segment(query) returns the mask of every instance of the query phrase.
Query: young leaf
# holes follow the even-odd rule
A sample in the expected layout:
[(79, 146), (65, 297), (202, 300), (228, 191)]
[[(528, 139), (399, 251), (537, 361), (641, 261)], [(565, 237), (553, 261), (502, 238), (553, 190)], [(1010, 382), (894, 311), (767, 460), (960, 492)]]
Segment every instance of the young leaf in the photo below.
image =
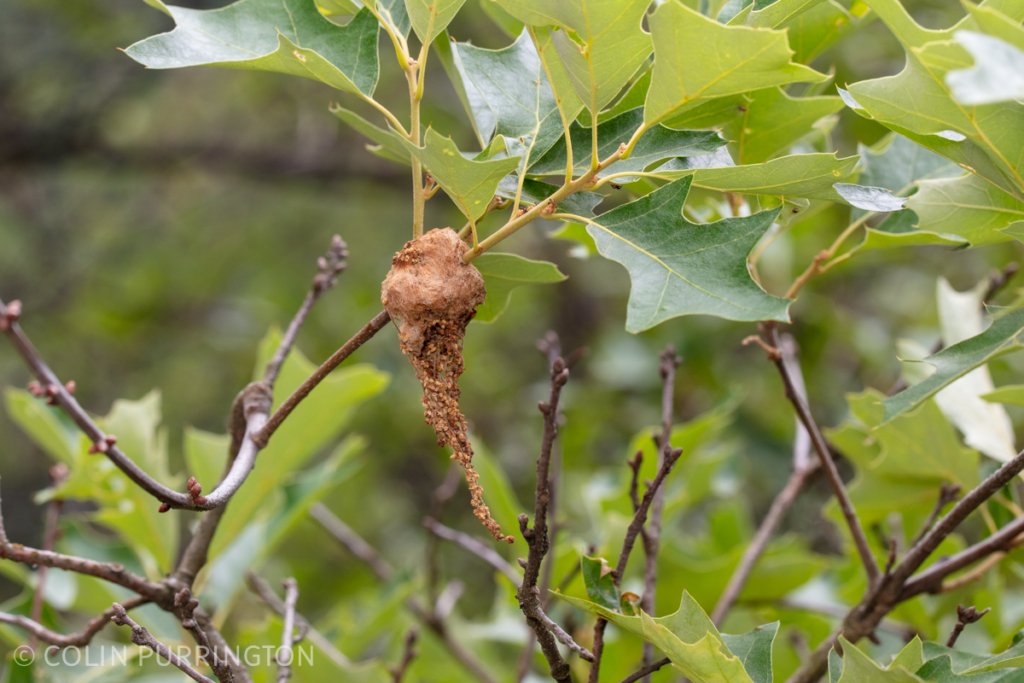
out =
[(403, 142), (403, 137), (391, 129), (386, 129), (375, 125), (356, 113), (337, 104), (332, 104), (330, 108), (331, 113), (376, 144), (367, 146), (370, 151), (382, 157), (399, 163), (410, 164), (410, 154)]
[[(655, 53), (652, 80), (645, 104), (645, 122), (652, 126), (675, 113), (709, 99), (795, 82), (820, 82), (827, 76), (791, 61), (792, 54), (783, 31), (741, 26), (724, 26), (675, 0), (667, 0), (649, 17)], [(701, 50), (693, 50), (694, 45), (701, 45)]]
[[(918, 26), (898, 3), (891, 0), (872, 0), (871, 5), (907, 49), (907, 65), (899, 74), (849, 85), (850, 106), (859, 113), (875, 120), (967, 168), (1020, 199), (1024, 199), (1024, 160), (1018, 155), (1024, 143), (1024, 105), (1014, 102), (989, 105), (965, 106), (955, 101), (946, 80), (947, 73), (972, 66), (971, 57), (960, 45), (949, 40), (952, 31), (931, 31)], [(968, 16), (958, 27), (970, 26), (976, 19)]]
[(736, 105), (737, 116), (722, 128), (723, 135), (735, 145), (735, 156), (738, 163), (743, 164), (763, 162), (781, 152), (787, 151), (794, 142), (808, 135), (817, 121), (840, 110), (844, 106), (840, 97), (791, 97), (780, 88), (776, 87), (755, 91), (742, 96)]
[(595, 117), (617, 96), (651, 54), (651, 38), (643, 31), (641, 23), (649, 4), (649, 0), (538, 0), (497, 0), (498, 4), (510, 14), (528, 25), (540, 27), (554, 26), (564, 29), (550, 34), (550, 39), (571, 85), (577, 96)]
[(464, 4), (465, 0), (405, 0), (405, 4), (412, 27), (423, 44), (431, 44), (436, 37), (442, 33)]
[(519, 157), (477, 161), (464, 157), (450, 137), (443, 136), (430, 128), (425, 134), (423, 147), (418, 147), (403, 138), (402, 143), (410, 153), (418, 158), (426, 169), (470, 221), (474, 221), (483, 214), (494, 195), (499, 182), (519, 165)]
[(461, 79), (473, 123), (481, 146), (485, 148), (495, 135), (503, 135), (510, 144), (510, 154), (522, 156), (524, 165), (544, 154), (562, 134), (562, 126), (554, 94), (548, 81), (536, 49), (528, 33), (524, 30), (512, 45), (499, 50), (489, 50), (476, 47), (468, 43), (456, 43), (452, 45), (453, 62)]
[(1005, 385), (983, 395), (982, 398), (989, 402), (1020, 406), (1024, 406), (1024, 384), (1018, 384), (1014, 385)]
[(773, 679), (772, 666), (772, 646), (780, 626), (779, 622), (773, 622), (755, 628), (748, 633), (737, 635), (721, 634), (722, 640), (731, 652), (739, 658), (748, 674), (754, 683), (772, 683)]
[(489, 252), (482, 254), (474, 260), (473, 264), (483, 275), (487, 292), (487, 298), (477, 310), (476, 319), (485, 322), (492, 322), (502, 313), (507, 306), (513, 290), (523, 285), (557, 283), (565, 280), (566, 276), (553, 263), (528, 259), (514, 254)]
[[(640, 137), (629, 158), (617, 162), (609, 167), (604, 174), (645, 170), (658, 163), (669, 159), (706, 154), (722, 147), (727, 143), (714, 131), (688, 131), (674, 130), (659, 125), (648, 130)], [(605, 158), (627, 141), (642, 122), (643, 116), (642, 109), (637, 108), (598, 124), (598, 155)], [(591, 129), (574, 122), (570, 128), (570, 140), (572, 144), (575, 172), (582, 173), (589, 169), (591, 161)], [(552, 175), (565, 172), (566, 145), (563, 137), (529, 168), (530, 175)]]
[(168, 7), (177, 25), (174, 30), (139, 41), (125, 50), (128, 56), (149, 68), (164, 69), (194, 66), (217, 66), (278, 72), (317, 80), (338, 89), (366, 96), (373, 94), (378, 78), (377, 21), (367, 10), (360, 11), (346, 27), (338, 27), (319, 14), (313, 4), (305, 0), (241, 0), (218, 10), (195, 10), (178, 7)]
[(618, 610), (620, 603), (619, 589), (615, 586), (612, 570), (603, 558), (595, 558), (583, 555), (581, 559), (581, 572), (587, 594), (594, 603), (610, 610)]
[(843, 651), (843, 663), (842, 674), (839, 679), (839, 683), (924, 683), (924, 679), (918, 677), (898, 663), (893, 663), (889, 668), (884, 668), (875, 663), (868, 655), (841, 636), (840, 641)]
[(779, 211), (773, 210), (742, 218), (732, 218), (706, 225), (692, 224), (681, 216), (690, 185), (689, 177), (669, 184), (637, 200), (604, 213), (589, 223), (587, 229), (602, 255), (623, 265), (629, 271), (632, 282), (625, 329), (636, 334), (671, 318), (695, 314), (706, 314), (733, 320), (788, 320), (788, 301), (768, 294), (751, 279), (747, 266), (747, 254), (771, 225)]
[(1005, 192), (983, 178), (971, 174), (953, 178), (946, 178), (920, 181), (918, 192), (909, 198), (907, 206), (915, 212), (919, 218), (918, 227), (936, 233), (960, 236), (974, 245), (981, 245), (1008, 241), (1014, 237), (1003, 230), (1024, 220), (1024, 202)]
[(763, 163), (738, 166), (724, 166), (688, 168), (686, 163), (671, 162), (656, 170), (657, 176), (670, 179), (692, 176), (695, 187), (726, 192), (737, 192), (764, 195), (815, 198), (838, 201), (840, 197), (833, 187), (837, 181), (850, 176), (855, 170), (858, 158), (850, 157), (841, 159), (832, 154), (817, 153), (784, 156)]
[(1000, 355), (1017, 350), (1022, 346), (1021, 335), (1024, 330), (1024, 309), (1015, 309), (994, 321), (984, 332), (947, 348), (921, 361), (934, 367), (935, 371), (926, 379), (885, 400), (883, 424), (918, 406), (944, 387), (973, 369)]
[(563, 595), (559, 597), (580, 608), (603, 617), (620, 628), (636, 635), (655, 646), (670, 659), (675, 668), (692, 680), (704, 683), (754, 683), (752, 679), (739, 658), (729, 650), (721, 635), (699, 605), (688, 593), (684, 592), (679, 609), (673, 614), (655, 619), (642, 611), (638, 616), (627, 616), (599, 603)]

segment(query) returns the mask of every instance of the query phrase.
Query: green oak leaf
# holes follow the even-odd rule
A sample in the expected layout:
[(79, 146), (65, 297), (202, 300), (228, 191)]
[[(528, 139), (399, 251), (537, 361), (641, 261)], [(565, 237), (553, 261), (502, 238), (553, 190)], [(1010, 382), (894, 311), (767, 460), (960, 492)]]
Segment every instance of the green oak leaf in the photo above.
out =
[(554, 263), (528, 259), (514, 254), (489, 252), (480, 255), (472, 263), (484, 277), (487, 295), (484, 303), (479, 306), (476, 313), (476, 319), (485, 322), (492, 322), (506, 309), (513, 290), (524, 285), (557, 283), (565, 280), (567, 276), (562, 273)]
[(718, 166), (707, 168), (688, 168), (685, 163), (670, 162), (655, 172), (658, 177), (670, 179), (692, 176), (695, 187), (725, 192), (736, 192), (765, 195), (825, 199), (831, 201), (841, 201), (832, 185), (854, 174), (857, 163), (857, 157), (839, 158), (835, 154), (815, 153), (784, 156), (762, 163), (737, 166)]
[(404, 138), (393, 130), (382, 128), (368, 121), (360, 115), (337, 104), (332, 104), (329, 111), (354, 129), (375, 143), (367, 146), (374, 154), (399, 163), (410, 164), (410, 154), (403, 142)]
[(823, 52), (857, 27), (863, 19), (863, 14), (854, 14), (836, 0), (829, 0), (818, 4), (797, 16), (787, 24), (789, 43), (794, 52), (794, 61), (801, 63), (809, 63)]
[(460, 210), (470, 221), (474, 221), (484, 213), (495, 194), (498, 183), (519, 165), (519, 158), (515, 157), (478, 161), (464, 157), (450, 137), (446, 137), (429, 128), (424, 137), (424, 145), (420, 148), (404, 138), (399, 138), (408, 151), (418, 159)]
[(971, 174), (953, 178), (946, 178), (920, 181), (918, 192), (910, 197), (908, 205), (919, 217), (918, 227), (936, 233), (959, 236), (974, 245), (982, 245), (1008, 241), (1012, 236), (1001, 231), (1024, 220), (1024, 201), (1016, 198), (976, 175)]
[(727, 22), (731, 25), (744, 25), (758, 27), (779, 28), (820, 3), (822, 0), (773, 0), (769, 2), (752, 2)]
[(754, 683), (772, 683), (773, 679), (772, 666), (772, 646), (780, 626), (780, 622), (774, 622), (756, 627), (748, 633), (735, 635), (721, 633), (722, 640), (731, 652), (739, 658), (744, 668)]
[(149, 69), (173, 69), (206, 66), (274, 72), (311, 79), (348, 92), (369, 96), (377, 85), (378, 66), (377, 51), (377, 20), (367, 11), (360, 11), (346, 27), (337, 27), (321, 15), (312, 4), (299, 0), (242, 0), (220, 9), (199, 10), (168, 6), (176, 25), (174, 30), (141, 40), (124, 51), (129, 56)]
[[(555, 27), (559, 29), (548, 34), (545, 38), (553, 49), (576, 96), (595, 116), (615, 98), (646, 61), (651, 52), (651, 38), (642, 28), (642, 21), (649, 5), (649, 0), (542, 0), (496, 0), (497, 4), (514, 17), (533, 27)], [(554, 90), (561, 90), (557, 81)]]
[(753, 679), (744, 667), (744, 662), (731, 651), (714, 625), (700, 606), (688, 593), (684, 591), (679, 609), (674, 613), (664, 617), (654, 618), (643, 612), (636, 616), (627, 616), (596, 602), (557, 594), (562, 599), (579, 608), (603, 617), (620, 628), (636, 635), (653, 645), (669, 658), (674, 667), (688, 678), (705, 683), (753, 683)]
[(776, 87), (746, 93), (737, 104), (738, 115), (722, 129), (723, 135), (734, 144), (736, 163), (744, 164), (761, 162), (789, 149), (792, 144), (809, 133), (815, 122), (840, 110), (844, 105), (839, 97), (828, 96), (814, 97), (791, 97), (780, 88)]
[(1014, 385), (1005, 385), (1000, 387), (980, 397), (990, 402), (1020, 406), (1024, 406), (1024, 384), (1018, 384)]
[[(840, 641), (843, 651), (843, 659), (842, 674), (838, 679), (839, 683), (924, 683), (924, 679), (920, 678), (906, 668), (903, 662), (898, 660), (888, 667), (884, 668), (877, 664), (864, 652), (841, 636)], [(918, 649), (920, 644), (918, 640)]]
[(610, 610), (618, 610), (620, 605), (620, 595), (614, 579), (613, 570), (603, 558), (597, 558), (584, 555), (581, 559), (581, 574), (588, 597), (596, 604)]
[(465, 93), (467, 107), (481, 146), (486, 146), (495, 135), (503, 135), (509, 144), (509, 154), (522, 156), (524, 166), (544, 153), (564, 134), (556, 100), (533, 41), (525, 30), (510, 46), (497, 50), (479, 48), (467, 43), (455, 43), (451, 46), (454, 65)]
[(357, 14), (360, 9), (367, 5), (377, 15), (380, 22), (395, 33), (407, 38), (411, 29), (411, 23), (407, 12), (405, 0), (368, 0), (364, 2), (360, 0), (314, 0), (317, 9), (324, 17), (336, 25), (343, 26), (348, 23), (352, 15)]
[[(630, 156), (608, 167), (603, 174), (645, 170), (658, 163), (672, 158), (687, 157), (708, 153), (724, 146), (725, 142), (717, 133), (710, 131), (686, 131), (674, 130), (661, 126), (655, 126), (644, 133), (637, 142)], [(629, 139), (643, 122), (643, 110), (637, 107), (599, 124), (598, 129), (598, 155), (603, 158), (610, 155)], [(578, 174), (589, 170), (591, 162), (591, 129), (575, 123), (570, 127), (570, 139), (573, 149), (574, 169)], [(529, 168), (529, 175), (552, 175), (564, 173), (567, 148), (563, 137)]]
[[(678, 112), (707, 100), (794, 82), (820, 82), (827, 77), (809, 68), (791, 61), (792, 54), (783, 31), (742, 26), (724, 26), (675, 0), (666, 0), (649, 18), (655, 54), (651, 84), (645, 104), (645, 122), (651, 126)], [(701, 45), (701, 50), (693, 50), (694, 45)]]
[(442, 33), (464, 4), (465, 0), (405, 0), (405, 6), (413, 29), (423, 44), (431, 44), (436, 37)]
[(921, 361), (936, 368), (934, 373), (922, 381), (885, 400), (883, 424), (920, 405), (950, 383), (974, 369), (1003, 354), (1018, 350), (1022, 345), (1022, 334), (1024, 330), (1024, 309), (1014, 309), (997, 319), (982, 333), (953, 345)]
[(954, 31), (974, 28), (997, 13), (989, 8), (974, 8), (971, 14), (951, 29), (939, 31), (925, 29), (916, 24), (899, 3), (892, 0), (871, 0), (868, 4), (873, 8), (906, 48), (907, 61), (903, 70), (896, 75), (850, 84), (848, 105), (860, 114), (875, 120), (950, 159), (1019, 199), (1024, 199), (1024, 104), (1013, 102), (994, 104), (966, 105), (956, 101), (946, 80), (947, 74), (971, 67), (973, 63), (970, 53), (952, 39)]
[(833, 187), (848, 204), (860, 209), (873, 212), (893, 212), (901, 210), (906, 205), (906, 199), (895, 195), (885, 188), (865, 185), (846, 183), (836, 183)]
[(347, 26), (339, 27), (324, 18), (308, 0), (240, 0), (224, 8), (213, 10), (195, 10), (178, 7), (168, 7), (176, 25), (174, 30), (139, 41), (125, 50), (128, 56), (149, 68), (164, 69), (198, 66), (218, 66), (285, 73), (319, 81), (337, 89), (365, 96), (373, 94), (378, 79), (377, 22), (368, 11), (360, 11)]
[(602, 256), (622, 264), (629, 272), (632, 283), (628, 306), (626, 329), (636, 334), (671, 318), (696, 314), (704, 314), (739, 321), (788, 320), (788, 300), (768, 295), (750, 276), (747, 264), (748, 253), (772, 224), (779, 210), (766, 211), (747, 217), (726, 219), (712, 224), (698, 225), (685, 220), (681, 214), (692, 181), (684, 177), (634, 201), (602, 214), (589, 222), (587, 229)]

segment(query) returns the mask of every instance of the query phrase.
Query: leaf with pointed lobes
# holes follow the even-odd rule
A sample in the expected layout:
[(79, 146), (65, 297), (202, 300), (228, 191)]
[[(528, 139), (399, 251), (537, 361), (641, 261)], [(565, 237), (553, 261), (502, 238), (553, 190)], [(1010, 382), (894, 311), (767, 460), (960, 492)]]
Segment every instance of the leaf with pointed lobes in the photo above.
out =
[(591, 220), (587, 227), (601, 255), (622, 264), (629, 272), (632, 281), (625, 329), (636, 334), (674, 317), (704, 314), (737, 321), (788, 320), (789, 301), (766, 293), (749, 275), (747, 255), (769, 228), (778, 214), (778, 209), (766, 211), (747, 217), (731, 218), (704, 225), (690, 223), (681, 215), (692, 180), (687, 177), (669, 184), (635, 201), (618, 207)]

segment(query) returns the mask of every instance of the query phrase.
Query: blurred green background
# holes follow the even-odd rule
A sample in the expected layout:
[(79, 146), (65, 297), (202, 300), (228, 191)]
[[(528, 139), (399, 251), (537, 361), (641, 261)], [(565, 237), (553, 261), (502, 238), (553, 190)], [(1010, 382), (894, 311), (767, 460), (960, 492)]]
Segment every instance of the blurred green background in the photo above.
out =
[[(232, 398), (253, 374), (257, 344), (270, 327), (285, 325), (309, 285), (316, 258), (338, 232), (350, 247), (349, 267), (336, 288), (319, 304), (300, 335), (300, 349), (313, 360), (325, 357), (379, 309), (379, 286), (392, 254), (409, 236), (408, 172), (365, 151), (363, 141), (327, 113), (337, 94), (309, 81), (227, 70), (145, 71), (115, 49), (170, 27), (170, 19), (135, 0), (5, 0), (0, 11), (0, 298), (24, 301), (23, 326), (61, 378), (76, 380), (82, 405), (101, 415), (119, 397), (137, 399), (155, 387), (163, 392), (165, 423), (176, 464), (185, 425), (222, 432)], [(572, 257), (570, 243), (545, 238), (554, 224), (533, 226), (505, 244), (510, 251), (554, 261), (571, 277), (564, 284), (517, 291), (506, 314), (494, 324), (472, 324), (467, 338), (463, 406), (477, 435), (499, 461), (523, 500), (530, 500), (541, 426), (535, 403), (547, 393), (545, 361), (534, 345), (548, 329), (558, 331), (566, 350), (587, 347), (565, 396), (564, 458), (568, 469), (606, 471), (609, 481), (622, 481), (631, 436), (659, 420), (658, 351), (671, 342), (683, 357), (676, 394), (679, 420), (691, 419), (732, 400), (738, 407), (727, 439), (736, 454), (722, 480), (741, 492), (755, 520), (788, 475), (793, 422), (773, 368), (759, 351), (740, 346), (753, 326), (697, 317), (674, 320), (638, 337), (622, 331), (629, 280), (618, 264)], [(964, 290), (1019, 255), (1016, 245), (956, 252), (934, 248), (869, 253), (813, 282), (792, 311), (812, 403), (821, 422), (835, 425), (845, 413), (844, 394), (871, 386), (886, 390), (899, 378), (895, 340), (908, 336), (931, 346), (937, 338), (934, 293), (938, 275)], [(389, 328), (356, 354), (393, 375), (387, 392), (362, 408), (353, 424), (369, 443), (361, 469), (329, 503), (370, 538), (399, 566), (415, 566), (423, 539), (418, 523), (448, 466), (420, 415), (418, 388)], [(5, 518), (11, 539), (38, 544), (43, 510), (31, 496), (48, 483), (46, 457), (0, 413), (0, 460)], [(767, 287), (777, 294), (846, 223), (845, 209), (815, 213), (773, 244), (760, 265)], [(877, 21), (819, 58), (817, 65), (834, 64), (837, 84), (896, 72), (904, 59), (895, 42)], [(436, 62), (428, 81), (425, 119), (468, 147), (472, 139), (466, 116)], [(835, 548), (834, 531), (817, 514), (825, 489), (819, 484), (788, 518), (787, 526), (810, 532), (817, 550)], [(363, 569), (335, 550), (294, 570), (349, 586), (369, 580)], [(870, 123), (845, 111), (833, 132), (836, 148), (847, 154), (883, 135)], [(451, 31), (494, 48), (509, 42), (472, 2)], [(454, 553), (445, 562), (483, 590), (462, 601), (469, 611), (489, 609), (492, 587), (481, 568)], [(954, 2), (907, 2), (924, 25), (946, 25), (961, 14)], [(0, 344), (0, 386), (23, 386), (30, 377), (11, 347)], [(400, 107), (405, 86), (385, 53), (381, 98)], [(428, 204), (428, 227), (462, 223), (441, 194)], [(459, 495), (448, 516), (468, 521), (468, 507)], [(996, 380), (1012, 371), (1012, 358), (995, 366)], [(311, 527), (294, 544), (322, 541)], [(200, 9), (224, 2), (179, 2)]]

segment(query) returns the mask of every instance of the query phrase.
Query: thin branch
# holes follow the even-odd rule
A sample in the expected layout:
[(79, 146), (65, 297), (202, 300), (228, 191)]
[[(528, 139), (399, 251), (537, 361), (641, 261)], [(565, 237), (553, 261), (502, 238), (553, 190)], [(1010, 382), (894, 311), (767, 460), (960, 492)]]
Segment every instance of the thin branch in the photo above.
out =
[[(380, 580), (387, 582), (394, 576), (394, 569), (380, 555), (374, 548), (323, 505), (318, 503), (311, 508), (309, 514), (340, 544), (354, 556), (368, 566)], [(451, 656), (481, 683), (496, 683), (496, 679), (471, 652), (464, 647), (448, 630), (446, 622), (439, 615), (436, 610), (429, 610), (412, 597), (405, 601), (406, 607), (413, 616), (439, 638)]]
[(79, 557), (34, 548), (15, 543), (8, 542), (0, 545), (0, 559), (7, 559), (30, 566), (36, 565), (57, 568), (96, 577), (126, 588), (156, 603), (166, 604), (171, 596), (169, 588), (163, 584), (150, 581), (125, 569), (120, 563), (103, 563)]
[[(901, 584), (924, 563), (944, 539), (954, 531), (968, 515), (990, 498), (1024, 469), (1024, 450), (1004, 464), (966, 495), (915, 544), (893, 571), (894, 580)], [(1020, 518), (985, 540), (990, 541), (998, 536), (1003, 543), (1011, 542), (1019, 533), (1013, 533), (1008, 539), (1001, 536), (1009, 528), (1021, 523), (1024, 518)], [(943, 562), (935, 563), (928, 572), (934, 572), (941, 566), (950, 566), (949, 562), (971, 550), (970, 548)]]
[[(657, 557), (659, 552), (664, 501), (664, 490), (659, 490), (653, 500), (648, 524), (642, 530), (642, 543), (645, 554), (644, 589), (641, 601), (641, 610), (653, 615), (656, 601)], [(655, 444), (658, 450), (659, 467), (672, 447), (670, 441), (673, 422), (675, 380), (676, 370), (682, 361), (670, 344), (661, 354), (659, 369), (662, 382), (662, 397), (661, 432), (655, 439)], [(654, 646), (645, 640), (642, 651), (642, 664), (646, 665), (652, 662), (654, 657)]]
[[(299, 613), (295, 611), (294, 618), (297, 632), (319, 649), (324, 652), (335, 665), (342, 669), (351, 668), (352, 662), (334, 646), (332, 642), (316, 629)], [(247, 572), (246, 577), (247, 586), (266, 606), (283, 619), (286, 611), (284, 602), (274, 592), (268, 583), (252, 572)]]
[(277, 679), (278, 683), (286, 683), (292, 676), (291, 664), (293, 659), (293, 648), (298, 639), (295, 632), (296, 616), (296, 605), (298, 597), (298, 584), (294, 578), (290, 577), (284, 580), (283, 585), (285, 592), (283, 623), (281, 645), (275, 656), (278, 668), (278, 674)]
[(288, 416), (312, 391), (320, 383), (342, 362), (361, 346), (368, 341), (390, 321), (390, 317), (386, 311), (381, 311), (368, 322), (316, 369), (278, 408), (263, 426), (253, 434), (253, 440), (257, 445), (264, 446)]
[(452, 542), (482, 560), (498, 572), (504, 575), (514, 586), (518, 587), (520, 582), (519, 575), (515, 568), (490, 546), (470, 535), (447, 526), (429, 517), (423, 520), (423, 526), (432, 534), (439, 538)]
[(401, 682), (417, 654), (416, 647), (416, 643), (418, 639), (418, 632), (414, 627), (408, 631), (403, 643), (403, 652), (402, 657), (398, 664), (389, 671), (391, 675), (393, 683), (401, 683)]
[(51, 404), (59, 406), (87, 437), (93, 444), (94, 452), (102, 453), (138, 486), (162, 502), (172, 507), (195, 508), (192, 497), (186, 493), (175, 491), (155, 480), (126, 455), (116, 444), (116, 437), (106, 434), (92, 419), (76, 400), (69, 389), (50, 368), (22, 329), (18, 321), (21, 316), (21, 305), (18, 300), (6, 304), (0, 299), (0, 331), (6, 334), (38, 381), (41, 390)]
[(519, 516), (520, 531), (528, 545), (528, 553), (524, 569), (524, 576), (517, 592), (517, 599), (528, 624), (548, 663), (552, 678), (560, 683), (571, 683), (571, 669), (558, 648), (556, 638), (541, 616), (542, 608), (538, 585), (543, 561), (549, 549), (550, 538), (547, 520), (551, 496), (550, 466), (553, 447), (558, 431), (558, 408), (561, 392), (568, 380), (570, 372), (563, 358), (556, 356), (549, 363), (550, 389), (548, 401), (537, 405), (545, 421), (540, 451), (537, 462), (535, 493), (534, 526), (530, 528), (525, 514)]
[(959, 605), (957, 607), (957, 621), (946, 643), (946, 648), (953, 648), (967, 624), (968, 625), (977, 622), (991, 610), (991, 608), (986, 608), (979, 612), (974, 606), (966, 607)]
[[(667, 454), (653, 481), (649, 485), (642, 499), (626, 532), (614, 575), (614, 581), (617, 587), (620, 583), (637, 537), (641, 532), (646, 522), (648, 511), (654, 497), (682, 453), (682, 449), (671, 449)], [(594, 662), (591, 668), (589, 678), (590, 683), (597, 683), (599, 676), (604, 634), (608, 621), (600, 616), (595, 623), (593, 648)]]
[(667, 658), (663, 658), (643, 667), (623, 679), (621, 683), (633, 683), (644, 678), (670, 664), (671, 660)]
[(935, 505), (916, 536), (910, 544), (911, 547), (916, 546), (933, 527), (945, 507), (949, 504), (957, 500), (961, 492), (961, 488), (958, 484), (944, 483), (941, 488)]
[(817, 454), (850, 533), (867, 575), (869, 585), (876, 585), (880, 577), (879, 567), (870, 549), (862, 526), (843, 483), (824, 437), (810, 410), (808, 402), (799, 394), (791, 369), (783, 360), (783, 353), (779, 350), (780, 342), (777, 326), (772, 323), (765, 323), (762, 330), (765, 344), (775, 351), (768, 354), (778, 371), (784, 384), (786, 397), (792, 404), (800, 420), (810, 437), (813, 448)]
[(143, 627), (129, 617), (124, 606), (115, 602), (112, 607), (113, 613), (110, 620), (117, 625), (128, 626), (131, 630), (131, 638), (133, 643), (142, 647), (147, 647), (169, 662), (184, 673), (190, 678), (199, 683), (217, 683), (212, 679), (207, 677), (197, 671), (185, 660), (177, 655), (169, 648), (154, 637)]
[[(776, 496), (712, 612), (711, 619), (716, 625), (720, 625), (734, 604), (787, 511), (791, 508), (819, 465), (818, 461), (810, 459), (811, 442), (806, 428), (797, 419), (797, 433), (793, 450), (793, 469), (787, 482)], [(806, 400), (806, 391), (802, 372), (796, 358), (796, 346), (791, 337), (783, 335), (780, 341), (779, 350), (782, 355), (782, 361), (793, 381), (794, 390)]]
[[(27, 631), (35, 638), (50, 645), (60, 648), (75, 647), (83, 647), (89, 644), (95, 635), (109, 624), (115, 608), (111, 607), (92, 619), (80, 630), (70, 634), (61, 634), (47, 628), (37, 621), (23, 616), (4, 613), (0, 613), (0, 622), (16, 626)], [(122, 605), (127, 611), (150, 602), (147, 598), (139, 596), (123, 601)]]

